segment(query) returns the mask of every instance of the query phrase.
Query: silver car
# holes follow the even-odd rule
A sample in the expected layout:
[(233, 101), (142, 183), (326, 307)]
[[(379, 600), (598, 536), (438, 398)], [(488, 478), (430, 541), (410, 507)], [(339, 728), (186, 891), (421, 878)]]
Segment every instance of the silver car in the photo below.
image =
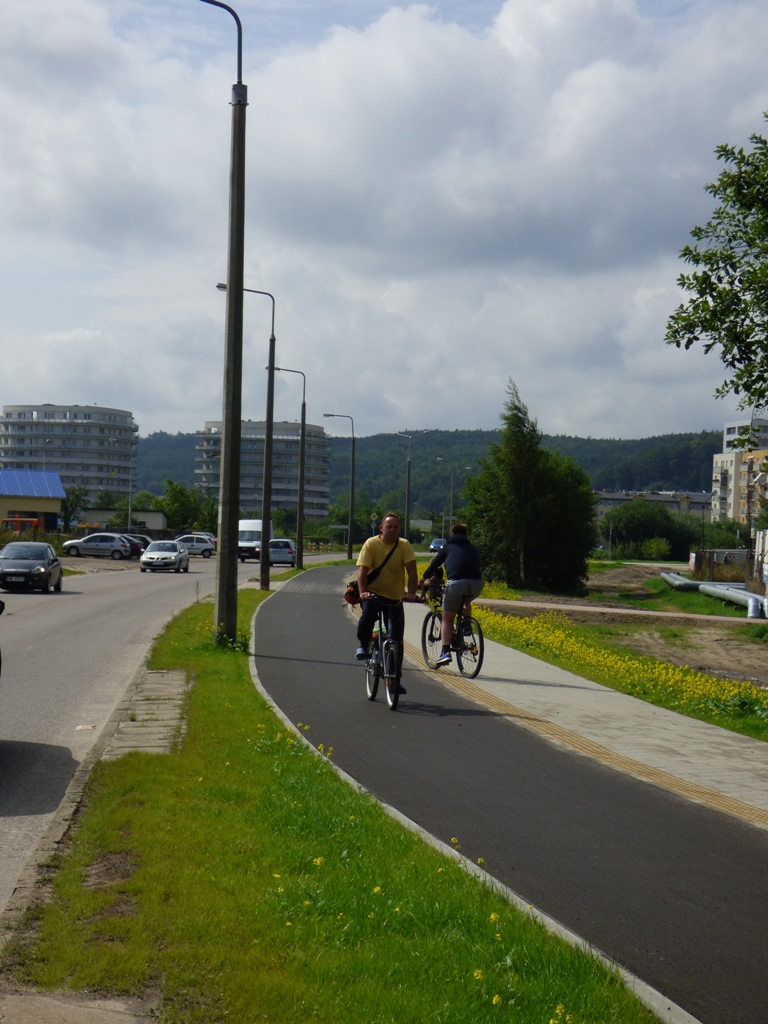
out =
[(110, 557), (116, 560), (124, 558), (131, 559), (131, 547), (129, 541), (123, 536), (112, 533), (96, 533), (81, 538), (77, 538), (64, 542), (62, 547), (65, 554), (77, 557), (82, 555), (103, 556)]
[(184, 545), (175, 540), (157, 540), (151, 542), (140, 557), (140, 572), (166, 571), (189, 572), (189, 555)]

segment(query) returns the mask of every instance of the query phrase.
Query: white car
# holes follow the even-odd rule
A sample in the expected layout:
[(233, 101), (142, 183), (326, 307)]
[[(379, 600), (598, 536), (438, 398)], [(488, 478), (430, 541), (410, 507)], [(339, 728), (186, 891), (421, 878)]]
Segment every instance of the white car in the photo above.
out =
[(269, 546), (269, 555), (270, 565), (285, 563), (295, 568), (296, 560), (296, 549), (293, 541), (286, 538), (270, 539)]
[(189, 555), (184, 545), (176, 540), (157, 540), (151, 542), (140, 557), (140, 572), (171, 571), (188, 573), (189, 569)]
[(200, 555), (206, 559), (216, 552), (216, 548), (212, 540), (206, 534), (186, 534), (175, 539), (185, 547), (190, 555)]

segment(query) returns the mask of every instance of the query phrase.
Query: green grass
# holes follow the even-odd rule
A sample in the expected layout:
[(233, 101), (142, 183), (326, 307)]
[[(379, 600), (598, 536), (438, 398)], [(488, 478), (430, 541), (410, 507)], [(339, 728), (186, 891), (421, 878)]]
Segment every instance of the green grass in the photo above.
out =
[[(52, 902), (40, 908), (31, 938), (14, 940), (2, 955), (5, 975), (33, 986), (136, 994), (160, 988), (164, 1024), (333, 1021), (337, 1024), (511, 1021), (524, 1024), (572, 1021), (576, 1024), (639, 1024), (656, 1020), (602, 963), (547, 933), (531, 914), (521, 911), (387, 816), (377, 803), (341, 781), (325, 756), (312, 752), (278, 721), (252, 685), (246, 654), (213, 645), (210, 636), (211, 607), (200, 603), (175, 618), (156, 644), (150, 667), (186, 669), (196, 679), (189, 696), (187, 735), (171, 755), (132, 754), (97, 765), (88, 787), (86, 808), (54, 877)], [(248, 589), (240, 595), (241, 631), (262, 594)]]

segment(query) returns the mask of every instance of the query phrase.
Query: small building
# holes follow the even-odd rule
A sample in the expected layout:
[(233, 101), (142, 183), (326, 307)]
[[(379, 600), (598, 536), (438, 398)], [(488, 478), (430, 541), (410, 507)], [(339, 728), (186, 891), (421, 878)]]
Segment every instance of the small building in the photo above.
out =
[(629, 501), (639, 498), (660, 503), (671, 512), (697, 516), (707, 520), (711, 516), (711, 492), (685, 491), (616, 491), (602, 490), (596, 492), (598, 520), (613, 509)]
[[(153, 535), (165, 533), (168, 529), (166, 514), (161, 511), (132, 509), (132, 526), (120, 529), (127, 533), (146, 532)], [(108, 521), (112, 520), (117, 514), (116, 509), (107, 509), (89, 508), (83, 514), (83, 518), (77, 525), (77, 529), (85, 534), (97, 531), (109, 530)]]
[(16, 520), (20, 529), (41, 529), (47, 532), (53, 532), (57, 530), (62, 501), (65, 497), (65, 492), (57, 472), (14, 469), (0, 469), (0, 528), (13, 528), (14, 524), (2, 520)]

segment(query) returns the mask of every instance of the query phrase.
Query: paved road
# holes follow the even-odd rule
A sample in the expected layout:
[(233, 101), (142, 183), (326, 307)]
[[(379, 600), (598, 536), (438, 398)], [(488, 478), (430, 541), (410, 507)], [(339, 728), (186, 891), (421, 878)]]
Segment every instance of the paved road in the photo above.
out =
[(63, 593), (9, 593), (2, 596), (7, 608), (0, 621), (3, 670), (0, 686), (0, 908), (4, 908), (22, 868), (56, 810), (76, 768), (87, 755), (144, 659), (154, 638), (170, 616), (213, 591), (216, 560), (194, 558), (188, 574), (140, 574), (136, 562), (118, 564), (99, 559), (73, 560), (73, 567), (94, 568), (98, 571), (64, 578)]
[[(291, 720), (310, 724), (311, 742), (334, 746), (334, 762), (380, 797), (447, 843), (457, 836), (468, 859), (484, 858), (486, 869), (525, 898), (588, 940), (705, 1024), (757, 1024), (768, 1019), (764, 991), (765, 961), (768, 948), (768, 833), (644, 783), (560, 747), (442, 686), (434, 674), (406, 668), (403, 681), (409, 692), (395, 712), (365, 699), (363, 669), (353, 661), (354, 629), (340, 596), (347, 570), (328, 567), (293, 580), (260, 609), (256, 622), (257, 671), (264, 686)], [(423, 617), (423, 609), (409, 606), (407, 614)]]

